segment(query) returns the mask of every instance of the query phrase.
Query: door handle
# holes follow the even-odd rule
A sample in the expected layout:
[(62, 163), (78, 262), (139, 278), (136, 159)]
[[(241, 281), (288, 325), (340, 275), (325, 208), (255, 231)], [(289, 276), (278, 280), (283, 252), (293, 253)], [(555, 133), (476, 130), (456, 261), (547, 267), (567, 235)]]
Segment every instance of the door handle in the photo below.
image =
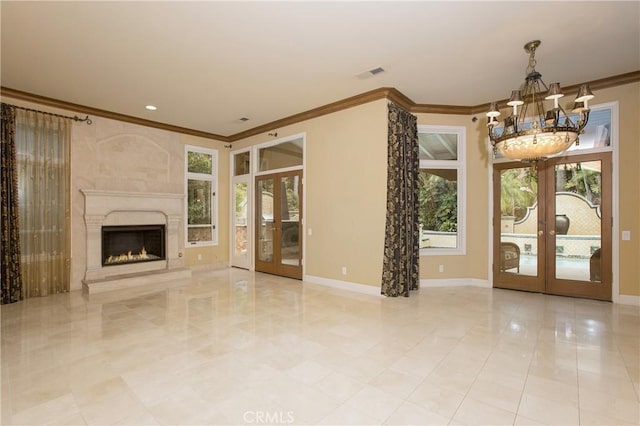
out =
[(556, 234), (555, 230), (551, 230), (550, 233), (550, 235), (554, 236)]
[(544, 231), (543, 230), (539, 230), (538, 232), (538, 236), (540, 237), (544, 235)]

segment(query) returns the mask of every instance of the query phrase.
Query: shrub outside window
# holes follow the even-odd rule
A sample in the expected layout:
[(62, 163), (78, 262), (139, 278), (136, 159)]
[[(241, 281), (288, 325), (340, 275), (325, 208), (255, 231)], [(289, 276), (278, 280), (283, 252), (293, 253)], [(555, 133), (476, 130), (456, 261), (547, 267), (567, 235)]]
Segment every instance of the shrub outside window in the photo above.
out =
[(186, 192), (186, 211), (187, 223), (186, 227), (187, 241), (187, 247), (201, 245), (217, 245), (217, 232), (216, 228), (217, 216), (217, 200), (216, 196), (217, 188), (216, 174), (217, 170), (217, 151), (199, 147), (185, 146)]

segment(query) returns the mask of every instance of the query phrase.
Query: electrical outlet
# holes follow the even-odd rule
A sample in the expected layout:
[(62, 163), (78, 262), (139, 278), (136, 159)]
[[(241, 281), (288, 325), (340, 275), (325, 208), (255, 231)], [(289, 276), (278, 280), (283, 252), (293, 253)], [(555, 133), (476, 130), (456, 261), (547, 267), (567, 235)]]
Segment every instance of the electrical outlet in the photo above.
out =
[(440, 273), (443, 273), (444, 271), (444, 265), (442, 264), (440, 264), (438, 269)]
[(342, 273), (342, 275), (347, 275), (347, 267), (345, 266), (343, 266), (341, 271)]
[(197, 260), (200, 261), (202, 260), (202, 254), (198, 254), (197, 256)]

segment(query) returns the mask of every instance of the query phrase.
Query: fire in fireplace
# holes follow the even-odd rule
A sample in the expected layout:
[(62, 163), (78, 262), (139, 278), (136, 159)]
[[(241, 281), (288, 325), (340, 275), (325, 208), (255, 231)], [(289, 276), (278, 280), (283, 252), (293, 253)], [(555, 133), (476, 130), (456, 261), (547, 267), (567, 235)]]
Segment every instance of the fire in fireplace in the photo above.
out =
[(102, 266), (108, 266), (161, 260), (165, 259), (165, 225), (136, 225), (134, 226), (102, 226)]

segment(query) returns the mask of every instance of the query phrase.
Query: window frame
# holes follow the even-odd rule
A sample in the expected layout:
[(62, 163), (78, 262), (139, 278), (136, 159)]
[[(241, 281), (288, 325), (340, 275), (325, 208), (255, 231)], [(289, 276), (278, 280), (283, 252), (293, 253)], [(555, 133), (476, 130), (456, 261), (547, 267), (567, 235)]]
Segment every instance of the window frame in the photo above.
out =
[(466, 240), (465, 236), (466, 232), (466, 127), (462, 126), (422, 125), (418, 125), (418, 134), (430, 133), (435, 134), (455, 134), (457, 137), (457, 160), (434, 160), (420, 159), (420, 170), (439, 169), (449, 169), (457, 171), (457, 216), (456, 248), (430, 248), (426, 247), (420, 249), (420, 256), (462, 255), (466, 255)]
[[(186, 248), (209, 246), (216, 246), (219, 244), (218, 239), (218, 179), (217, 175), (218, 171), (218, 150), (196, 146), (189, 145), (185, 145), (184, 163), (185, 167), (184, 192), (184, 243)], [(189, 225), (189, 218), (188, 191), (188, 184), (189, 180), (198, 180), (211, 182), (211, 188), (212, 192), (211, 199), (211, 221), (212, 231), (211, 240), (190, 242), (188, 235), (189, 228), (209, 226), (210, 225)], [(190, 151), (205, 154), (212, 156), (212, 167), (211, 174), (189, 172), (188, 165)]]

